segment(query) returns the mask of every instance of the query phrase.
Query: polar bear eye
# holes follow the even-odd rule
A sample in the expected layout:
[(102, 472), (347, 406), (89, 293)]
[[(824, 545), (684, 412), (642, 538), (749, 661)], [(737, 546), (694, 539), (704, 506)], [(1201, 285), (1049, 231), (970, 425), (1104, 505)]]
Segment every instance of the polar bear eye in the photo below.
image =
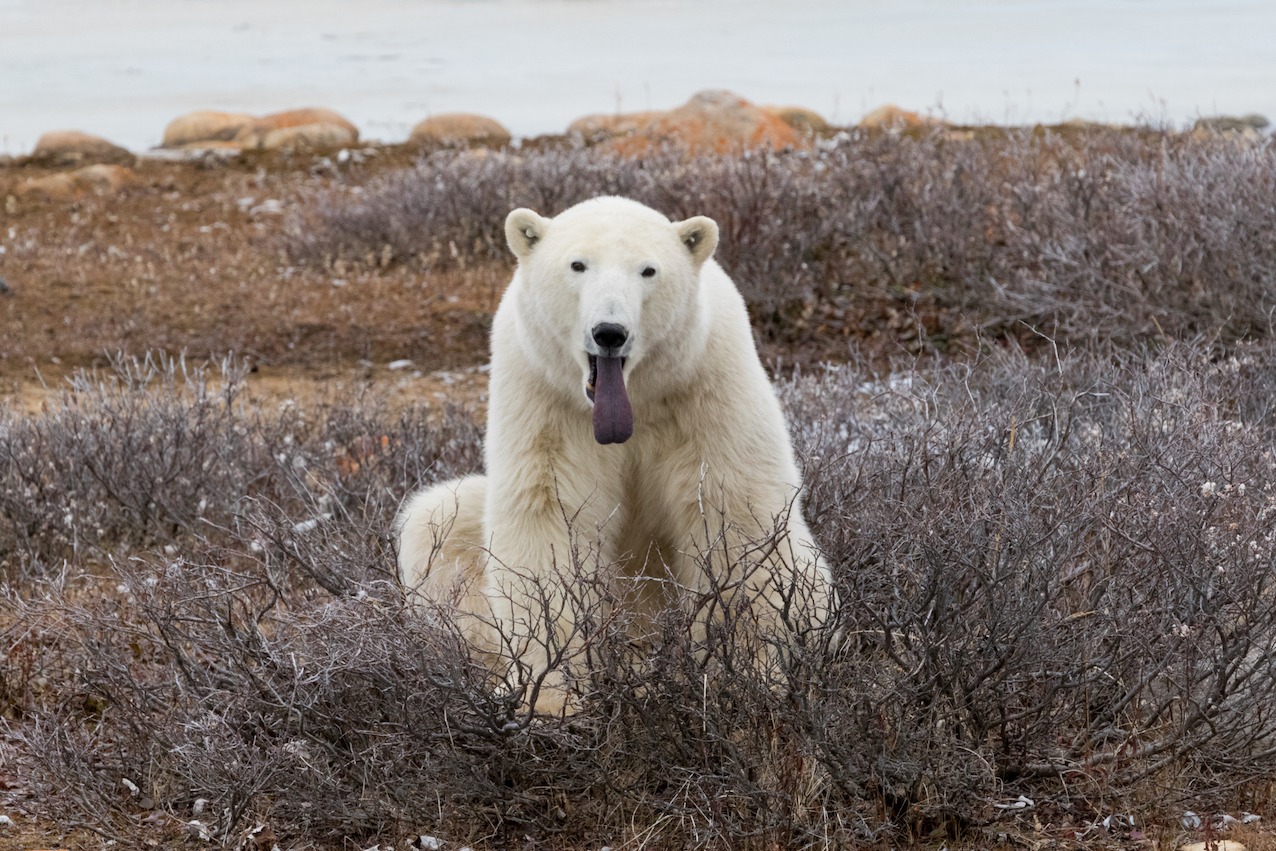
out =
[(579, 261), (573, 261), (570, 265), (570, 267), (573, 271), (578, 273), (586, 271), (586, 266), (583, 262)]
[(657, 271), (653, 266), (647, 266), (642, 269), (641, 273), (642, 277), (648, 278), (656, 276)]

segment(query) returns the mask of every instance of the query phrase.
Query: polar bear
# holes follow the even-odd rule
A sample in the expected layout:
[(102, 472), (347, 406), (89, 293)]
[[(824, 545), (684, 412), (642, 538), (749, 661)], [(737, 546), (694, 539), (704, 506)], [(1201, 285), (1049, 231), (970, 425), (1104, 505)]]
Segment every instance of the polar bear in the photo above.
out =
[[(547, 598), (545, 585), (560, 581), (568, 562), (585, 551), (627, 583), (626, 604), (651, 614), (683, 593), (733, 579), (707, 576), (702, 555), (710, 549), (755, 564), (736, 582), (778, 620), (819, 626), (829, 618), (833, 599), (831, 578), (799, 510), (801, 479), (780, 405), (758, 356), (743, 298), (713, 256), (720, 235), (715, 221), (701, 215), (674, 223), (653, 209), (621, 197), (598, 197), (547, 219), (528, 209), (513, 210), (505, 222), (506, 239), (519, 264), (495, 314), (491, 337), (491, 374), (485, 454), (486, 473), (428, 487), (407, 500), (396, 521), (401, 577), (406, 586), (433, 600), (453, 599), (480, 624), (469, 636), (532, 674), (550, 665), (557, 642), (571, 642), (573, 606)], [(545, 688), (536, 706), (552, 711), (563, 703), (562, 677)], [(773, 534), (774, 547), (756, 546)]]

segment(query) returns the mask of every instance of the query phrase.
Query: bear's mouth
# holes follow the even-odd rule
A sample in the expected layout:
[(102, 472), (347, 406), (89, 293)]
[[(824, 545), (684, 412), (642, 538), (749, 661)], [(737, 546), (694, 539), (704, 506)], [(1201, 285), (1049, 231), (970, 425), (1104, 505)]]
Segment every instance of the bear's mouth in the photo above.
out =
[(587, 396), (593, 404), (593, 424), (596, 441), (601, 444), (623, 443), (632, 436), (634, 425), (632, 410), (625, 387), (623, 369), (626, 359), (622, 357), (612, 358), (588, 354), (589, 366), (589, 376), (585, 388)]
[[(595, 402), (597, 378), (598, 378), (598, 364), (599, 356), (587, 353), (589, 365), (589, 374), (585, 390), (587, 396), (591, 403)], [(623, 357), (618, 359), (622, 368), (627, 360)]]

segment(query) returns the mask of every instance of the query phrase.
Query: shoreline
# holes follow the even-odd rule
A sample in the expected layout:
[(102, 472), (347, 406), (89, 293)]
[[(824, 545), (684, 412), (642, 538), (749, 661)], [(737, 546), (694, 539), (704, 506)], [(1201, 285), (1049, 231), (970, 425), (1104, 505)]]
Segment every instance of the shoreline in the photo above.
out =
[(346, 114), (370, 138), (390, 145), (405, 138), (412, 124), (434, 114), (467, 111), (493, 116), (519, 138), (557, 133), (578, 115), (671, 109), (697, 91), (719, 87), (739, 92), (757, 103), (806, 105), (844, 127), (881, 103), (897, 103), (957, 124), (1054, 124), (1076, 119), (1112, 124), (1157, 123), (1184, 126), (1201, 116), (1253, 112), (1276, 116), (1276, 67), (1258, 33), (1276, 31), (1276, 5), (1245, 0), (1222, 7), (1201, 2), (1178, 2), (1153, 14), (1138, 0), (962, 0), (948, 5), (925, 0), (797, 0), (777, 23), (773, 4), (759, 0), (706, 0), (690, 5), (668, 0), (491, 0), (487, 2), (364, 0), (355, 16), (341, 0), (263, 5), (245, 0), (169, 3), (158, 0), (128, 0), (127, 10), (86, 0), (2, 0), (0, 14), (6, 38), (0, 68), (0, 153), (22, 155), (47, 131), (75, 127), (139, 152), (159, 143), (167, 119), (201, 108), (261, 114), (319, 104)]

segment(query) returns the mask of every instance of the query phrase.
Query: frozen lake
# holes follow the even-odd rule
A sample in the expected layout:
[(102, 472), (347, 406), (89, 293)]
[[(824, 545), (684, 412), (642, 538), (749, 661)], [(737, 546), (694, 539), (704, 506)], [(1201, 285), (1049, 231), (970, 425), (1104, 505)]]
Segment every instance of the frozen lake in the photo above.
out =
[(727, 88), (759, 103), (805, 105), (842, 124), (887, 101), (961, 122), (1027, 123), (1081, 118), (1124, 124), (1142, 118), (1184, 124), (1203, 114), (1261, 112), (1276, 121), (1276, 63), (1270, 43), (1276, 24), (1275, 0), (613, 0), (0, 0), (0, 153), (26, 153), (46, 129), (81, 128), (137, 150), (156, 145), (168, 120), (196, 108), (261, 113), (303, 106), (330, 106), (353, 120), (368, 138), (399, 142), (419, 119), (438, 112), (471, 111), (494, 116), (519, 136), (559, 131), (581, 114), (675, 107), (699, 89)]

